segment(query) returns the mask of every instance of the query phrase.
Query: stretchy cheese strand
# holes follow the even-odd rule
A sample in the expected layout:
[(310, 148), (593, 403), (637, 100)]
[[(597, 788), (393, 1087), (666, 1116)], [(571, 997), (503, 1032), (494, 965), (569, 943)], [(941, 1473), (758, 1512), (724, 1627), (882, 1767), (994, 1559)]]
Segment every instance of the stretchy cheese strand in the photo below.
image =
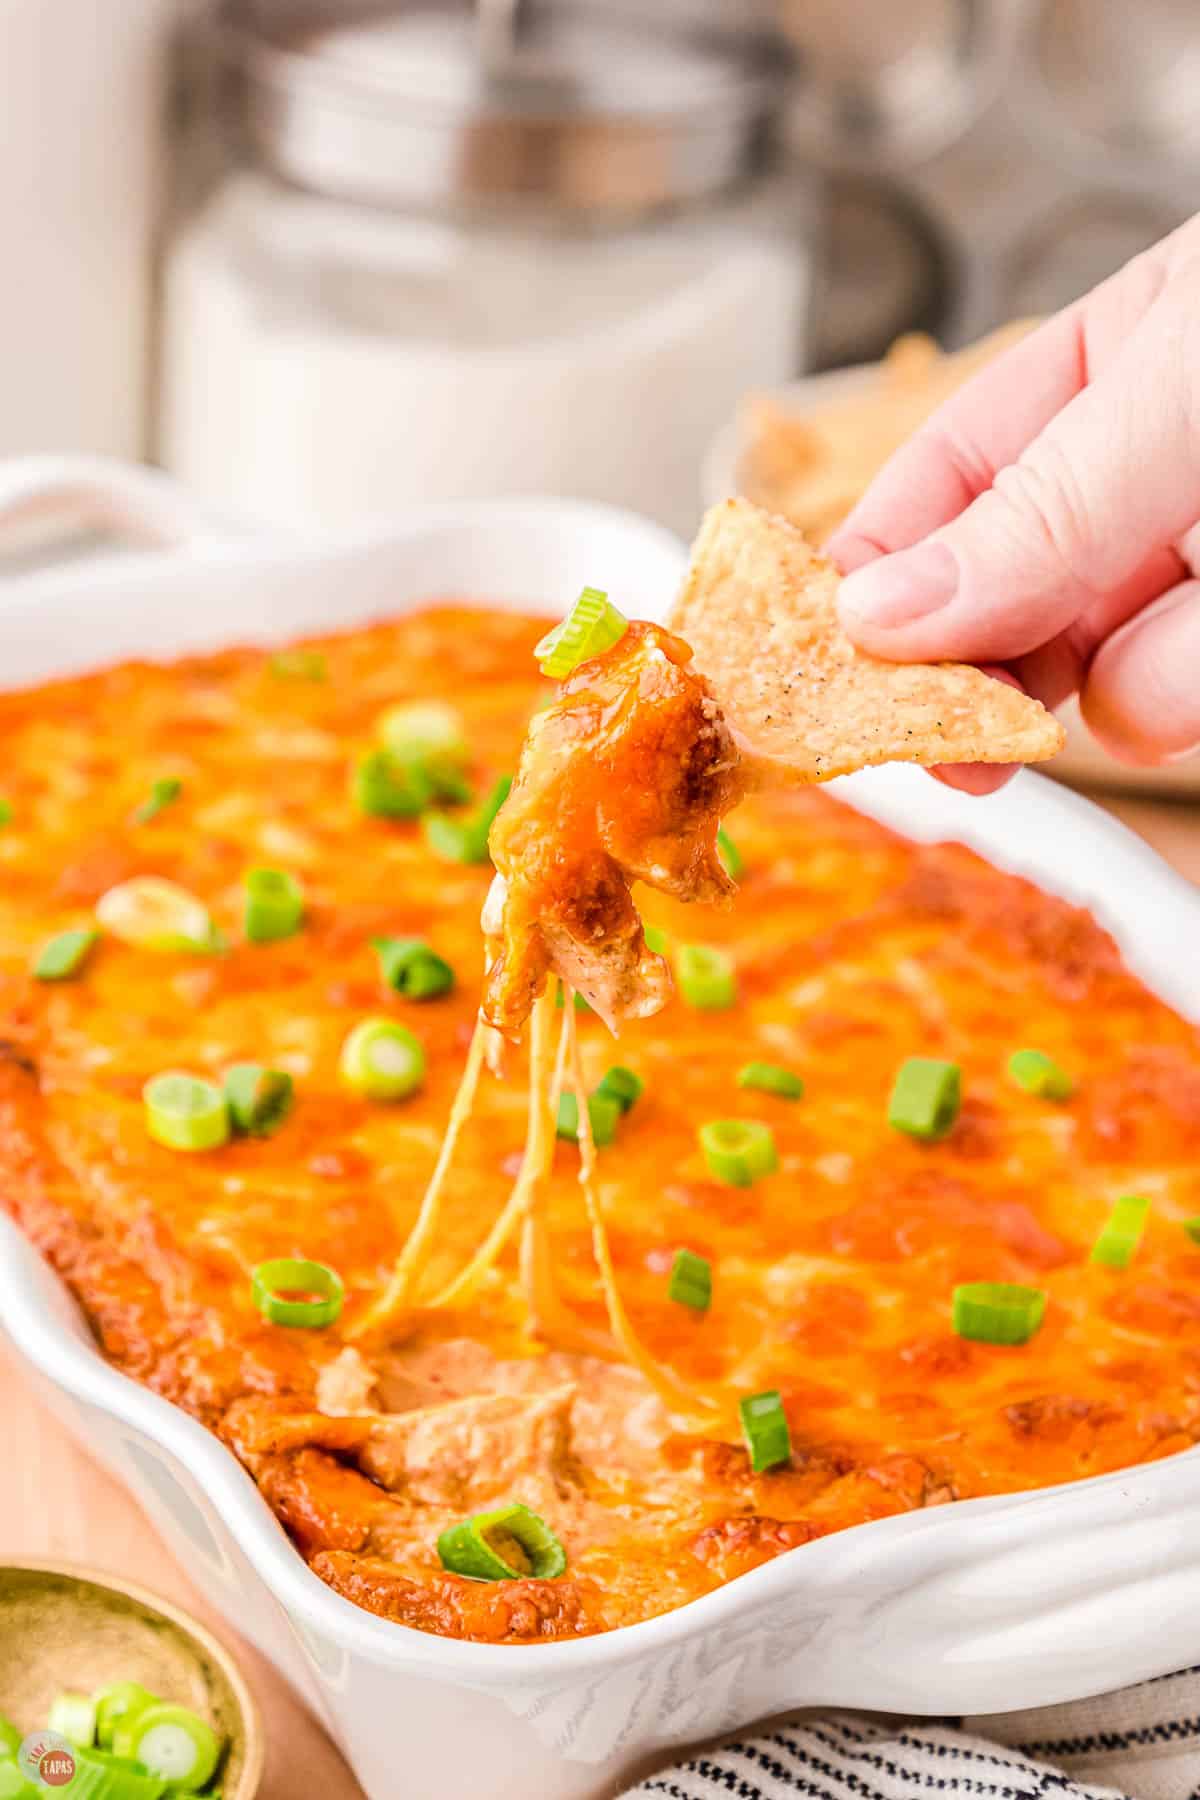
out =
[[(466, 1267), (429, 1303), (434, 1307), (462, 1307), (475, 1293), (525, 1215), (525, 1207), (529, 1202), (529, 1184), (537, 1178), (534, 1163), (540, 1094), (536, 1080), (536, 1062), (540, 1045), (540, 1022), (532, 1016), (529, 1025), (529, 1120), (525, 1126), (525, 1148), (520, 1171), (502, 1212)], [(563, 1029), (555, 1083), (561, 1085), (561, 1069), (567, 1048), (567, 1036)]]
[[(607, 1348), (606, 1342), (597, 1340), (564, 1306), (553, 1278), (551, 1250), (542, 1203), (554, 1152), (557, 1099), (553, 1096), (549, 1061), (549, 1036), (554, 1007), (554, 990), (552, 982), (536, 1003), (532, 1017), (530, 1083), (530, 1134), (526, 1158), (522, 1232), (520, 1250), (520, 1271), (532, 1335), (575, 1350)], [(563, 1025), (563, 1048), (568, 1051), (575, 1012), (568, 992)]]
[(577, 1102), (580, 1161), (579, 1179), (592, 1232), (593, 1252), (598, 1266), (613, 1338), (628, 1362), (635, 1366), (671, 1410), (701, 1417), (711, 1427), (713, 1415), (721, 1410), (719, 1402), (686, 1386), (652, 1356), (639, 1341), (626, 1312), (619, 1293), (606, 1230), (595, 1188), (595, 1146), (588, 1106), (572, 995), (568, 990), (565, 1009), (568, 1037), (568, 1072)]
[[(535, 1084), (533, 1042), (533, 1026), (531, 1021), (530, 1099), (526, 1139), (521, 1168), (508, 1200), (484, 1241), (466, 1266), (429, 1304), (435, 1308), (465, 1305), (473, 1296), (483, 1279), (499, 1258), (526, 1211), (529, 1183), (534, 1177), (532, 1162), (536, 1121), (535, 1115), (540, 1096)], [(567, 1039), (565, 1018), (560, 1036), (554, 1076), (550, 1097), (551, 1116), (555, 1117), (564, 1076)]]
[(481, 1018), (476, 1021), (462, 1077), (453, 1104), (435, 1167), (423, 1197), (417, 1219), (401, 1254), (388, 1287), (349, 1336), (355, 1338), (374, 1332), (389, 1324), (403, 1311), (416, 1284), (439, 1220), (444, 1189), (460, 1136), (473, 1111), (483, 1064), (488, 1029)]

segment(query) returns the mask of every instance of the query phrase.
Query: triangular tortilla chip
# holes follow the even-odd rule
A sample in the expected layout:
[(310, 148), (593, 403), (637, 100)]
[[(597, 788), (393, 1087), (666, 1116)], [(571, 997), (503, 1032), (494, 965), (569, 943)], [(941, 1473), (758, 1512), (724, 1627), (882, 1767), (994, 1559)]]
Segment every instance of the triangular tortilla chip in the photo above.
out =
[(892, 664), (858, 651), (837, 622), (835, 602), (840, 577), (832, 564), (812, 551), (798, 528), (743, 499), (730, 499), (709, 510), (693, 548), (691, 565), (668, 625), (690, 644), (745, 755), (801, 782), (823, 781), (867, 766), (893, 761), (925, 764), (1029, 762), (1052, 757), (1065, 742), (1062, 728), (1038, 701), (966, 664)]

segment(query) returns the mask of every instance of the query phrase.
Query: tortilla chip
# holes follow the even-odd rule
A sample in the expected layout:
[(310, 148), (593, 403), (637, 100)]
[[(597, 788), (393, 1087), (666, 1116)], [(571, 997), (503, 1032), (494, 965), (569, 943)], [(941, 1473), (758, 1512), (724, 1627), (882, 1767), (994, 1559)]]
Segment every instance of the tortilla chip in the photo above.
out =
[(858, 650), (838, 625), (835, 602), (840, 577), (832, 564), (811, 550), (798, 528), (745, 500), (730, 499), (709, 510), (694, 545), (691, 566), (668, 624), (690, 644), (744, 755), (800, 782), (820, 782), (874, 764), (895, 761), (925, 764), (1029, 762), (1053, 756), (1065, 742), (1062, 728), (1038, 701), (970, 666), (958, 664), (904, 664), (881, 661)]

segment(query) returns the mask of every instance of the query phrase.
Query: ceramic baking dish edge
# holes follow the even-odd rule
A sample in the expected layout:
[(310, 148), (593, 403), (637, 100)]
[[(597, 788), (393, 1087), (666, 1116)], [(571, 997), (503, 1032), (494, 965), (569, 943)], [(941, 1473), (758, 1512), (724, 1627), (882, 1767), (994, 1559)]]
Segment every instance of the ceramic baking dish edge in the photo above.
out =
[[(312, 1576), (233, 1457), (193, 1420), (107, 1366), (64, 1288), (7, 1220), (0, 1217), (1, 1327), (62, 1420), (133, 1492), (202, 1589), (281, 1667), (341, 1743), (371, 1800), (529, 1800), (601, 1800), (666, 1749), (799, 1705), (828, 1704), (922, 1712), (979, 1712), (1081, 1697), (1200, 1660), (1200, 1456), (1195, 1452), (1064, 1488), (964, 1503), (865, 1525), (807, 1546), (674, 1613), (600, 1637), (525, 1649), (466, 1644), (415, 1633), (357, 1610)], [(302, 544), (223, 536), (160, 481), (120, 466), (43, 459), (0, 468), (0, 518), (65, 508), (86, 524), (113, 520), (169, 547), (91, 569), (74, 567), (0, 583), (0, 681), (15, 686), (133, 654), (168, 655), (239, 641), (277, 642), (452, 594), (554, 612), (586, 581), (606, 583), (625, 608), (648, 617), (664, 611), (683, 567), (683, 547), (657, 527), (630, 515), (554, 499), (420, 508), (379, 533)], [(1087, 802), (1029, 773), (987, 802), (966, 800), (912, 770), (883, 769), (837, 784), (841, 797), (914, 838), (959, 838), (996, 862), (1094, 909), (1146, 983), (1189, 1017), (1200, 1021), (1200, 897), (1140, 843)]]

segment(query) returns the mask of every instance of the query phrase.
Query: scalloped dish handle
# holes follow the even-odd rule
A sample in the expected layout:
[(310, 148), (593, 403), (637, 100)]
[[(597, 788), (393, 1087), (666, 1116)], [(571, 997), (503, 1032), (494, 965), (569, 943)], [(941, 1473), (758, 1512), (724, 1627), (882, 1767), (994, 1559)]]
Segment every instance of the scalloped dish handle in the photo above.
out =
[(67, 528), (112, 535), (146, 547), (173, 548), (243, 535), (245, 527), (211, 512), (166, 475), (148, 468), (98, 456), (82, 455), (39, 455), (0, 460), (0, 552), (5, 548), (5, 539), (44, 524), (58, 523)]

